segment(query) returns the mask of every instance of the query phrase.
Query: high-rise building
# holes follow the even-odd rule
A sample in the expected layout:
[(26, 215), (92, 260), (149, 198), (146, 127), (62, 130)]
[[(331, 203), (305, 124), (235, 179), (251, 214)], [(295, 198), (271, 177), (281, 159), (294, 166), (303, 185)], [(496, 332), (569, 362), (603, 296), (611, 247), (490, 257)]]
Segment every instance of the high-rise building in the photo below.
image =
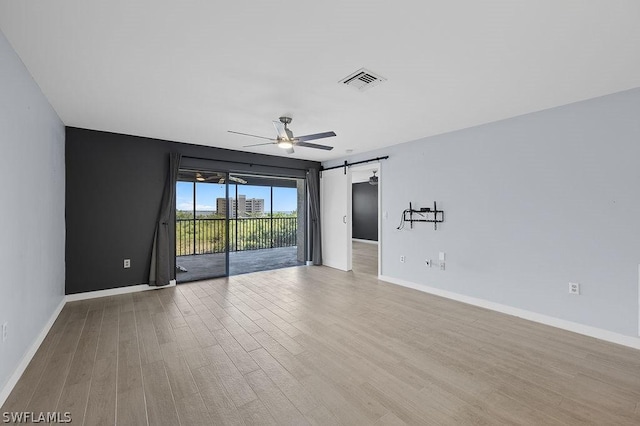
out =
[(251, 214), (260, 213), (264, 213), (264, 199), (250, 198), (252, 199), (246, 199), (245, 209), (246, 213), (253, 213)]
[(217, 198), (216, 203), (217, 214), (224, 215), (229, 208), (228, 217), (232, 218), (236, 218), (236, 204), (237, 206), (237, 213), (238, 217), (244, 217), (248, 214), (264, 213), (264, 199), (259, 199), (255, 198), (247, 199), (245, 195), (238, 195), (238, 200), (229, 197), (228, 203), (226, 198)]
[[(227, 199), (225, 198), (217, 198), (216, 201), (216, 214), (219, 215), (225, 215), (227, 211)], [(235, 200), (232, 199), (232, 211), (235, 211)]]

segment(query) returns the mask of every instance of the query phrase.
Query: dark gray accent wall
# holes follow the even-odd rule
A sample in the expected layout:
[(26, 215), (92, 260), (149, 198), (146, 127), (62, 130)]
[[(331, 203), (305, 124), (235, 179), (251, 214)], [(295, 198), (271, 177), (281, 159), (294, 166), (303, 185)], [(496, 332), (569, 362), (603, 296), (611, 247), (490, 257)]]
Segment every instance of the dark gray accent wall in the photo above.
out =
[[(71, 294), (143, 284), (148, 283), (148, 272), (154, 228), (160, 205), (163, 183), (167, 176), (169, 152), (178, 152), (187, 157), (227, 162), (229, 171), (247, 170), (253, 167), (239, 163), (251, 163), (259, 170), (261, 166), (295, 169), (318, 168), (320, 163), (281, 157), (246, 153), (238, 151), (104, 132), (75, 128), (66, 128), (66, 294)], [(124, 258), (131, 259), (131, 268), (123, 269)]]
[(352, 191), (352, 221), (353, 225), (352, 238), (365, 240), (378, 241), (378, 187), (371, 185), (367, 182), (353, 184)]

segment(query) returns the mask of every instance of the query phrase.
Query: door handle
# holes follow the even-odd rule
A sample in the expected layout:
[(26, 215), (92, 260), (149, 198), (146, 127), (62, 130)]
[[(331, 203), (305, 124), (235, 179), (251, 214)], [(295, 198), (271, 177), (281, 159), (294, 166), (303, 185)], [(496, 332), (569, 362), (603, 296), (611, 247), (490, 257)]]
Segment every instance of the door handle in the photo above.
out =
[(343, 217), (343, 223), (346, 224), (347, 222), (347, 218), (345, 214)]

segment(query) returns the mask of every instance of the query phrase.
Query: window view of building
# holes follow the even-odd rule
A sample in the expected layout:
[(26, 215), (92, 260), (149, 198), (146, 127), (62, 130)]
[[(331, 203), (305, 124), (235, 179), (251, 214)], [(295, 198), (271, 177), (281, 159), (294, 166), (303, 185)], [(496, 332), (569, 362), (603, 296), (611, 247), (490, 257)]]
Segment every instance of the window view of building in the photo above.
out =
[(240, 195), (239, 193), (237, 201), (235, 198), (229, 198), (228, 203), (226, 198), (216, 198), (216, 213), (219, 215), (224, 215), (228, 208), (229, 217), (232, 218), (236, 217), (236, 211), (239, 218), (240, 217), (245, 217), (248, 215), (252, 215), (252, 216), (264, 214), (265, 203), (263, 198), (253, 198), (247, 199), (245, 195)]

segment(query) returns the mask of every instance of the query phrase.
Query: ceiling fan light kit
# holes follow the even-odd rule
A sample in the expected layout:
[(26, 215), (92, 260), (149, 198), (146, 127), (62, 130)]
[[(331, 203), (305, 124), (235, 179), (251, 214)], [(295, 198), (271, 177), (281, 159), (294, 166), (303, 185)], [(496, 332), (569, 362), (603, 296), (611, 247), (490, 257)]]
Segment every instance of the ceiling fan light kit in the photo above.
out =
[(291, 141), (287, 140), (281, 140), (277, 142), (279, 148), (288, 149), (293, 148), (293, 144)]
[(245, 148), (250, 147), (274, 144), (285, 151), (288, 155), (294, 153), (294, 146), (326, 150), (333, 150), (332, 146), (316, 144), (307, 142), (307, 141), (337, 136), (333, 131), (294, 137), (293, 132), (287, 127), (292, 121), (292, 117), (279, 117), (279, 121), (272, 121), (277, 134), (276, 139), (261, 136), (238, 132), (229, 130), (228, 132), (236, 134), (269, 140), (270, 142), (263, 143), (244, 146)]

